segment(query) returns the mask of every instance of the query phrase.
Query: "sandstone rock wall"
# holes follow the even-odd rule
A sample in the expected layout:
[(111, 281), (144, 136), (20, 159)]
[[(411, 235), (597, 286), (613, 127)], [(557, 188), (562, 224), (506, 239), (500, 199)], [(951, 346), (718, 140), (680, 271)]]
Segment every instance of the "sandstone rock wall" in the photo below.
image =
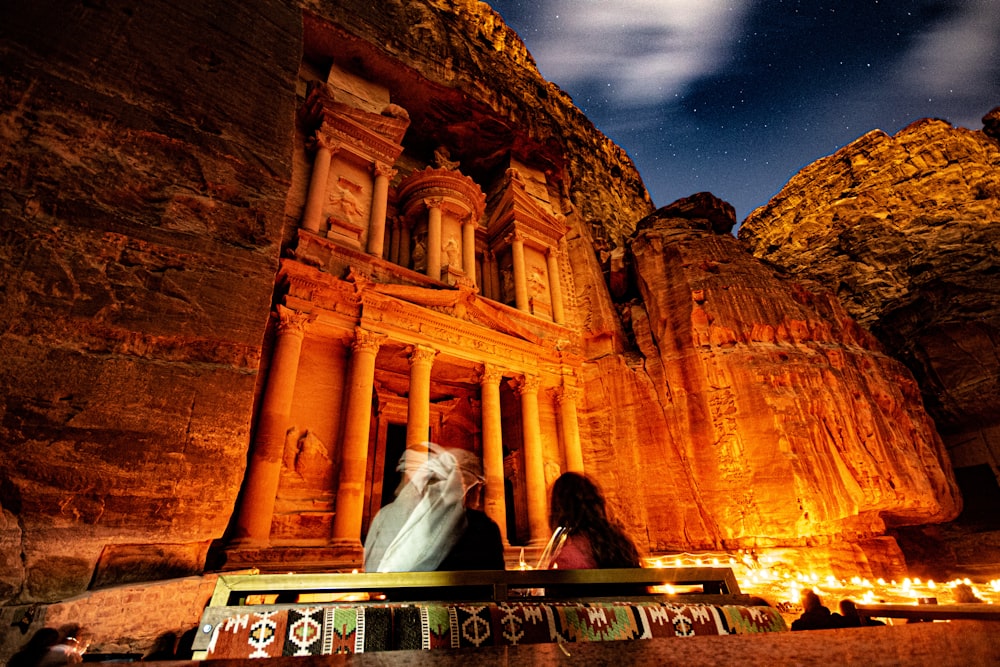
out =
[(959, 464), (991, 464), (996, 472), (1000, 454), (1000, 353), (1000, 258), (1000, 150), (995, 111), (984, 119), (984, 132), (957, 128), (942, 120), (919, 120), (892, 136), (876, 130), (799, 172), (771, 202), (750, 214), (738, 233), (757, 256), (782, 267), (792, 275), (816, 279), (836, 293), (850, 314), (876, 334), (892, 355), (906, 362), (918, 380), (927, 406)]
[(126, 574), (137, 550), (158, 556), (130, 575), (148, 578), (199, 571), (209, 542), (225, 530), (242, 479), (261, 342), (273, 286), (283, 202), (287, 186), (301, 24), (299, 12), (282, 3), (189, 3), (182, 12), (171, 2), (62, 3), (44, 1), (3, 6), (0, 87), (0, 258), (0, 458), (4, 463), (0, 488), (0, 599), (55, 600)]
[(953, 518), (962, 505), (941, 440), (920, 404), (918, 388), (906, 368), (884, 352), (872, 336), (854, 322), (832, 296), (815, 285), (791, 283), (750, 256), (727, 231), (681, 202), (642, 221), (631, 246), (641, 298), (631, 308), (631, 327), (644, 360), (629, 367), (602, 360), (588, 384), (587, 421), (594, 459), (602, 470), (639, 468), (639, 485), (625, 473), (603, 475), (604, 482), (626, 498), (619, 505), (636, 508), (631, 524), (643, 526), (651, 550), (807, 545), (868, 539), (893, 525), (931, 523)]

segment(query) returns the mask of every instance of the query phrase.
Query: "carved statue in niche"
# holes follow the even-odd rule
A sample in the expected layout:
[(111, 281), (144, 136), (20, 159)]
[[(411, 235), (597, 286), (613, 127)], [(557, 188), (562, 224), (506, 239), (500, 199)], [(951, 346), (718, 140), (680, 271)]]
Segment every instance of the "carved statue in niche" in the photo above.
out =
[(434, 163), (437, 168), (449, 170), (457, 170), (460, 163), (457, 161), (452, 161), (450, 158), (450, 152), (445, 146), (439, 146), (434, 152)]
[(349, 222), (357, 222), (362, 218), (363, 214), (362, 210), (354, 194), (350, 189), (338, 184), (334, 188), (329, 195), (329, 202), (333, 213), (333, 217), (338, 217)]
[(414, 271), (426, 271), (426, 264), (427, 260), (426, 256), (425, 243), (423, 238), (419, 238), (415, 240), (413, 250), (411, 256)]
[(460, 247), (457, 239), (453, 236), (447, 240), (444, 249), (447, 260), (447, 265), (454, 268), (458, 268), (461, 264), (460, 259)]
[(544, 272), (536, 266), (532, 266), (529, 272), (528, 281), (530, 295), (537, 298), (546, 292), (546, 284)]
[(503, 267), (500, 271), (501, 275), (502, 289), (502, 297), (501, 301), (505, 303), (511, 301), (515, 295), (515, 290), (512, 267)]
[(323, 477), (329, 477), (332, 466), (327, 446), (308, 429), (298, 440), (294, 460), (294, 471), (303, 478), (319, 476), (323, 482)]

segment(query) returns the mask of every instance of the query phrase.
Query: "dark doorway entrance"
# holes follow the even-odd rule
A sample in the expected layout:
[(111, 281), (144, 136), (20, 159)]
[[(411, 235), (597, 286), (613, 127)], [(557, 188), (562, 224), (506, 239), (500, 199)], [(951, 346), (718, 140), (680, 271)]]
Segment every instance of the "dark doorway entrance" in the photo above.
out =
[(386, 432), (381, 501), (380, 507), (384, 506), (394, 500), (396, 491), (402, 479), (401, 473), (397, 470), (398, 464), (406, 449), (406, 424), (389, 423)]

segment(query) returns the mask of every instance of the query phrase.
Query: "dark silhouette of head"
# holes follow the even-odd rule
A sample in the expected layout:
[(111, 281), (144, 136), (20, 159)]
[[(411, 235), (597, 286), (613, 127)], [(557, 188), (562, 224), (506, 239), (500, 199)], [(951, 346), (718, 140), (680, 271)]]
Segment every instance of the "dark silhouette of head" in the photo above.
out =
[(818, 610), (822, 605), (821, 599), (819, 597), (814, 591), (809, 590), (803, 593), (802, 600), (803, 607), (806, 612)]
[(608, 517), (605, 500), (596, 485), (587, 477), (577, 473), (567, 472), (560, 476), (554, 484), (551, 492), (550, 527), (554, 529), (562, 525), (571, 534), (581, 534), (587, 537), (598, 567), (639, 567), (639, 558), (637, 549), (618, 524)]
[(854, 618), (859, 616), (856, 606), (856, 604), (853, 600), (845, 598), (840, 601), (839, 605), (839, 609), (842, 616)]

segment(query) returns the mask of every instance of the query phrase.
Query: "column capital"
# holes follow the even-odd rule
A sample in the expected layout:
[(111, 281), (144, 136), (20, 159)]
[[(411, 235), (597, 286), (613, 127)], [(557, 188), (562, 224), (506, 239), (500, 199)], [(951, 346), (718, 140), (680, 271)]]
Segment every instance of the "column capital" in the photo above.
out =
[(497, 386), (503, 378), (503, 371), (498, 367), (492, 364), (486, 363), (479, 373), (479, 380), (481, 385), (486, 386)]
[(546, 257), (552, 259), (558, 259), (560, 252), (558, 248), (550, 246), (546, 248)]
[(513, 231), (504, 237), (504, 241), (511, 244), (518, 242), (522, 243), (526, 240), (526, 236), (523, 232), (519, 231)]
[(561, 406), (565, 402), (570, 402), (576, 405), (582, 394), (582, 389), (579, 387), (565, 385), (555, 390), (555, 397), (557, 404)]
[(389, 179), (391, 179), (399, 172), (389, 164), (381, 161), (374, 161), (373, 172), (375, 176), (383, 176)]
[(438, 351), (426, 345), (417, 344), (413, 348), (409, 358), (409, 362), (411, 366), (422, 364), (430, 365), (438, 353)]
[(538, 375), (525, 374), (509, 381), (509, 385), (519, 397), (528, 394), (537, 394), (541, 385), (541, 381)]
[(314, 151), (322, 148), (334, 153), (338, 152), (342, 145), (341, 142), (334, 139), (322, 131), (322, 129), (318, 129), (307, 142), (307, 147)]
[(422, 200), (424, 204), (428, 209), (437, 208), (441, 208), (444, 203), (444, 199), (440, 197), (429, 197)]
[(369, 352), (376, 355), (382, 343), (388, 338), (387, 334), (383, 334), (367, 330), (360, 327), (355, 327), (355, 339), (352, 343), (352, 350), (355, 352)]
[(276, 306), (276, 314), (278, 319), (277, 328), (278, 335), (292, 335), (300, 338), (304, 337), (305, 331), (308, 325), (312, 323), (316, 318), (315, 314), (297, 311), (280, 304)]

